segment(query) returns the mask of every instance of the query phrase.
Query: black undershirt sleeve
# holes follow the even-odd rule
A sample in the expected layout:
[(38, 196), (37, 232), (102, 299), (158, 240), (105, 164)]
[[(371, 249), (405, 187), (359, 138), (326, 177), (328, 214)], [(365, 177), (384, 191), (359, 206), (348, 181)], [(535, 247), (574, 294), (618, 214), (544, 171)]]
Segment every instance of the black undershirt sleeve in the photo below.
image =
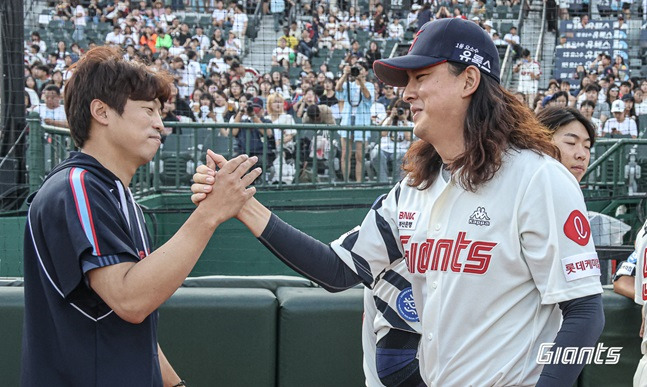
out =
[[(575, 299), (559, 303), (563, 318), (562, 326), (555, 339), (555, 345), (550, 349), (554, 353), (558, 347), (594, 347), (602, 332), (605, 321), (601, 294), (589, 296)], [(536, 387), (549, 387), (572, 386), (582, 370), (585, 364), (563, 364), (545, 364)]]
[(334, 251), (331, 247), (317, 240), (289, 225), (272, 213), (268, 224), (258, 239), (265, 246), (277, 257), (292, 269), (318, 284), (330, 292), (338, 292), (349, 288), (361, 282), (360, 277), (348, 267)]

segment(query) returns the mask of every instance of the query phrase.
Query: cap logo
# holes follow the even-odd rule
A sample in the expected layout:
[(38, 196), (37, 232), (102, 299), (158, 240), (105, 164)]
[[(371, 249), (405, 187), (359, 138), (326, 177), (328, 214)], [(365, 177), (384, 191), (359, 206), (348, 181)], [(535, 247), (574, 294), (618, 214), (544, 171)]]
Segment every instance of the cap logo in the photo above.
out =
[(423, 30), (424, 29), (422, 29), (417, 32), (411, 45), (408, 51), (409, 53), (412, 50), (420, 34)]
[(457, 58), (461, 63), (465, 63), (469, 65), (474, 65), (485, 72), (490, 73), (491, 71), (491, 60), (479, 54), (479, 49), (464, 43), (456, 43), (453, 56), (452, 56), (455, 60)]

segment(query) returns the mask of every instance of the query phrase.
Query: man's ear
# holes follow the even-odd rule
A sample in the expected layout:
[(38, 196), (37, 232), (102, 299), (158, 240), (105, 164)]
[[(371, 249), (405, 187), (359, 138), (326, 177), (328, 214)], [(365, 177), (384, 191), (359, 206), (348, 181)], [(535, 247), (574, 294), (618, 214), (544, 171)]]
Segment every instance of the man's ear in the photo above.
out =
[(479, 69), (474, 66), (468, 66), (462, 74), (464, 78), (464, 85), (463, 90), (462, 97), (468, 97), (472, 95), (477, 89), (480, 83), (481, 77), (481, 73)]
[(108, 117), (108, 111), (109, 107), (102, 101), (98, 99), (95, 99), (91, 101), (90, 107), (90, 111), (93, 119), (97, 121), (101, 125), (107, 126), (109, 122)]

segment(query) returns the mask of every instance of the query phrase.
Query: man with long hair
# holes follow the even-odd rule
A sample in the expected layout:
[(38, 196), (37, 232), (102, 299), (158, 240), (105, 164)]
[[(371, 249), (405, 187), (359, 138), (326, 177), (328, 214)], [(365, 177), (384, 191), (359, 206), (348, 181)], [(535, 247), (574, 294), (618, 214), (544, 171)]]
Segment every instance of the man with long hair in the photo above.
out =
[[(441, 386), (571, 386), (585, 364), (580, 350), (593, 348), (604, 326), (599, 264), (591, 236), (582, 194), (574, 176), (556, 160), (557, 150), (547, 129), (540, 124), (529, 109), (501, 87), (498, 52), (487, 33), (474, 23), (458, 19), (442, 19), (423, 25), (406, 56), (374, 62), (375, 75), (386, 84), (405, 88), (403, 100), (411, 105), (416, 140), (405, 156), (406, 177), (375, 202), (362, 224), (326, 246), (286, 224), (256, 200), (249, 200), (237, 216), (280, 260), (333, 291), (343, 290), (360, 282), (371, 288), (382, 273), (405, 260), (422, 331), (418, 355), (421, 377), (428, 385)], [(214, 174), (205, 165), (195, 174), (194, 202), (204, 198), (206, 177)], [(212, 165), (224, 165), (225, 159), (211, 152)], [(398, 365), (406, 366), (409, 359), (401, 352)]]

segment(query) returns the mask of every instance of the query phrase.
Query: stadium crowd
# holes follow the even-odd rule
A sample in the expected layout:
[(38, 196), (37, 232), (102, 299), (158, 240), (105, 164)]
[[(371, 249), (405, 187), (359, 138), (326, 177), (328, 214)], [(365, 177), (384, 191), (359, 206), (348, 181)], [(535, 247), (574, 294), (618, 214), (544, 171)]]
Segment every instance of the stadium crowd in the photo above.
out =
[[(163, 107), (164, 121), (197, 122), (247, 122), (288, 124), (320, 121), (330, 111), (331, 123), (346, 125), (374, 125), (413, 126), (411, 114), (401, 97), (403, 90), (382, 85), (372, 73), (372, 62), (389, 54), (396, 43), (411, 41), (419, 27), (431, 19), (458, 17), (480, 23), (500, 48), (511, 47), (517, 61), (513, 70), (519, 74), (517, 96), (537, 112), (551, 105), (575, 107), (596, 124), (599, 136), (638, 135), (637, 117), (647, 114), (647, 80), (632, 75), (622, 58), (602, 52), (590, 66), (577, 68), (580, 90), (572, 90), (567, 81), (551, 80), (547, 90), (539, 90), (540, 67), (521, 46), (517, 28), (512, 25), (506, 32), (496, 30), (485, 0), (422, 1), (404, 5), (396, 0), (390, 0), (388, 6), (379, 2), (278, 0), (235, 2), (216, 0), (126, 1), (88, 2), (59, 0), (52, 5), (51, 23), (68, 23), (74, 26), (69, 38), (47, 43), (39, 30), (33, 30), (25, 46), (25, 88), (27, 109), (39, 111), (43, 123), (67, 126), (61, 98), (73, 64), (89, 49), (102, 44), (122, 47), (124, 58), (142, 61), (175, 76), (175, 89), (173, 99)], [(350, 177), (350, 161), (340, 163), (343, 177), (360, 181), (367, 177), (385, 180), (383, 160), (399, 162), (413, 139), (407, 134), (380, 133), (379, 140), (361, 132), (341, 132), (340, 160), (355, 159), (355, 175)], [(280, 159), (290, 166), (294, 153), (294, 130), (224, 130), (219, 131), (220, 136), (234, 135), (239, 150), (262, 156), (265, 141), (269, 164)], [(283, 32), (271, 54), (271, 70), (262, 73), (242, 63), (248, 49), (249, 15), (259, 5), (265, 14), (274, 16), (274, 29)], [(519, 0), (496, 0), (496, 6), (520, 7)], [(365, 175), (364, 159), (371, 160), (375, 174)], [(199, 10), (198, 17), (186, 17), (185, 9)], [(616, 11), (621, 29), (624, 14), (621, 9)], [(331, 146), (333, 140), (323, 137), (319, 143)], [(289, 18), (290, 12), (296, 7), (298, 18)], [(562, 19), (578, 16), (560, 12)], [(321, 149), (321, 157), (325, 159), (328, 149)], [(564, 35), (558, 44), (568, 45)], [(281, 159), (276, 156), (284, 148)], [(583, 16), (578, 22), (587, 23)]]

